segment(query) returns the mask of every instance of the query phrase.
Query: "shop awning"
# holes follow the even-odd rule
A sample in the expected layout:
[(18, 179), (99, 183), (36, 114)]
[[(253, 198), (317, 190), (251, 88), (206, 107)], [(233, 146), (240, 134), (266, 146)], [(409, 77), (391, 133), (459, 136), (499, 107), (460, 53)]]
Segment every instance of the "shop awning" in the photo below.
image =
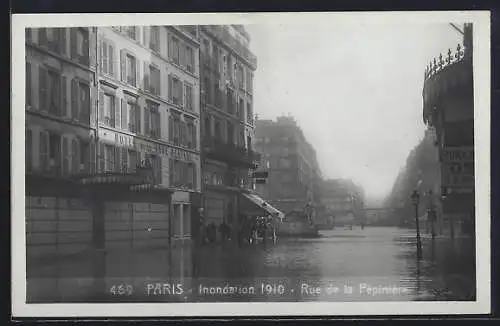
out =
[(255, 194), (251, 193), (243, 193), (242, 195), (252, 202), (254, 204), (268, 213), (272, 215), (281, 219), (283, 219), (285, 215), (280, 211), (271, 205), (259, 196)]

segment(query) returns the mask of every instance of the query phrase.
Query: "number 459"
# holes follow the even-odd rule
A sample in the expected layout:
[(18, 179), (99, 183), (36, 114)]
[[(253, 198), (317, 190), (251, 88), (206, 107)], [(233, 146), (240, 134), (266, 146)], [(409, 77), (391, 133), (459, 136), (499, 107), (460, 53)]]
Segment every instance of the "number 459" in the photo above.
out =
[(122, 284), (118, 285), (113, 285), (110, 290), (110, 292), (114, 295), (130, 295), (133, 293), (133, 289), (131, 285), (127, 284)]

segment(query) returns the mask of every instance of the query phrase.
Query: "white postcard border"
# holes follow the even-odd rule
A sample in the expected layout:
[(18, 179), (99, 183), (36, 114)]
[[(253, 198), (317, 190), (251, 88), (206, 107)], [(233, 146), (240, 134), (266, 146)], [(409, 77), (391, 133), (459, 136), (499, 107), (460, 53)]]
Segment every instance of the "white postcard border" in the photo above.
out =
[[(376, 315), (483, 314), (490, 312), (490, 216), (490, 24), (490, 13), (486, 11), (450, 12), (412, 12), (302, 13), (164, 14), (26, 14), (12, 16), (12, 75), (11, 106), (12, 135), (11, 139), (12, 167), (11, 179), (12, 191), (11, 239), (12, 247), (12, 313), (13, 317), (130, 317), (145, 316), (158, 317), (191, 316), (253, 316)], [(26, 304), (25, 210), (24, 137), (25, 115), (24, 107), (25, 57), (24, 27), (37, 27), (133, 25), (147, 25), (206, 24), (318, 24), (359, 24), (361, 20), (365, 24), (410, 23), (421, 24), (457, 22), (472, 22), (474, 27), (474, 83), (476, 179), (476, 266), (477, 300), (473, 302), (355, 302), (337, 303), (333, 302), (279, 303), (151, 303), (134, 304), (128, 303), (98, 304)]]

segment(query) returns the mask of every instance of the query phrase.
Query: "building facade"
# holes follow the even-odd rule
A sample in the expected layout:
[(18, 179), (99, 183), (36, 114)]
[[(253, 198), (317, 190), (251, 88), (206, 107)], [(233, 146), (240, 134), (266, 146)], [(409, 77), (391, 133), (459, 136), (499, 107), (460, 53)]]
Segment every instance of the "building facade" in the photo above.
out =
[(188, 242), (192, 234), (192, 219), (197, 220), (200, 206), (201, 188), (199, 77), (199, 54), (198, 29), (190, 26), (123, 26), (95, 28), (43, 28), (26, 30), (26, 206), (28, 257), (37, 257), (76, 253), (91, 249), (133, 248), (167, 245)]
[[(157, 229), (171, 229), (169, 235), (174, 240), (188, 240), (191, 236), (191, 219), (196, 216), (200, 204), (196, 202), (201, 190), (200, 180), (201, 172), (199, 133), (199, 53), (198, 32), (196, 27), (174, 26), (120, 26), (114, 27), (98, 28), (99, 80), (98, 117), (98, 171), (106, 173), (135, 173), (137, 166), (151, 165), (153, 172), (153, 185), (156, 190), (171, 190), (172, 206), (164, 206), (171, 218), (170, 225), (164, 225)], [(127, 203), (122, 203), (122, 210), (126, 210)]]
[(85, 250), (92, 247), (92, 211), (90, 206), (73, 187), (66, 187), (71, 176), (82, 173), (94, 173), (96, 169), (95, 148), (96, 121), (94, 96), (96, 92), (96, 64), (97, 58), (94, 51), (96, 44), (96, 30), (92, 28), (41, 28), (39, 29), (26, 29), (25, 38), (25, 74), (26, 82), (25, 105), (25, 160), (26, 182), (26, 239), (28, 268), (32, 259), (48, 255), (67, 254)]
[(475, 230), (474, 147), (474, 104), (473, 73), (472, 24), (463, 24), (463, 45), (459, 44), (456, 51), (449, 50), (447, 54), (441, 55), (428, 66), (425, 72), (423, 91), (423, 118), (425, 123), (435, 129), (437, 138), (436, 144), (439, 149), (439, 160), (440, 164), (442, 209), (444, 222), (449, 228), (453, 236), (457, 232), (473, 236)]
[(255, 56), (249, 49), (250, 37), (242, 25), (212, 25), (208, 26), (200, 26), (200, 43), (201, 97), (202, 119), (201, 127), (202, 143), (203, 197), (203, 218), (199, 226), (200, 231), (212, 223), (218, 226), (223, 223), (227, 224), (236, 233), (242, 209), (242, 193), (253, 188), (251, 173), (259, 159), (259, 155), (253, 149), (254, 128), (253, 109), (253, 76), (258, 63)]
[[(317, 184), (321, 177), (315, 150), (306, 140), (300, 128), (292, 117), (282, 116), (275, 121), (269, 120), (256, 120), (256, 148), (262, 154), (261, 167), (268, 170), (268, 178), (265, 184), (257, 184), (256, 189), (259, 194), (283, 212), (287, 213), (296, 210), (303, 210), (306, 206), (314, 208), (318, 201), (317, 194)], [(313, 219), (316, 214), (313, 208)]]
[(345, 222), (351, 222), (350, 219), (359, 223), (363, 223), (365, 220), (364, 192), (362, 188), (351, 180), (337, 179), (329, 179), (322, 182), (322, 196), (321, 200), (326, 210), (326, 215), (334, 220), (334, 222), (340, 223), (345, 220)]

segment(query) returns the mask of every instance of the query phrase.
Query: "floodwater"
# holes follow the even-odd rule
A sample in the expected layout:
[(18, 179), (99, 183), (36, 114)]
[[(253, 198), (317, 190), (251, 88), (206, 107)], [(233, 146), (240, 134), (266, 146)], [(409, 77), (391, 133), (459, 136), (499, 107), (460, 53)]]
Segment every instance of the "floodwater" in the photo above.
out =
[(110, 252), (99, 257), (77, 257), (28, 271), (28, 302), (126, 302), (130, 301), (155, 302), (215, 302), (246, 301), (250, 302), (355, 301), (475, 300), (475, 264), (473, 239), (441, 237), (432, 240), (426, 235), (422, 235), (423, 255), (421, 260), (416, 259), (415, 230), (386, 227), (359, 227), (352, 230), (339, 229), (322, 231), (319, 238), (302, 239), (292, 238), (280, 239), (276, 245), (247, 245), (240, 247), (233, 243), (207, 246), (200, 248), (179, 248), (172, 250), (159, 250)]

